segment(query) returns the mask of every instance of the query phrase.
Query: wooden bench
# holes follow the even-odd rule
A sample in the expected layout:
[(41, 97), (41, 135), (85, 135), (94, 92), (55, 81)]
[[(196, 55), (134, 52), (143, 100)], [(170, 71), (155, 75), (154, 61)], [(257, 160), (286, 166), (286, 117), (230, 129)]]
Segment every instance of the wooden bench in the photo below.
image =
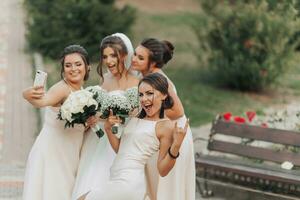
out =
[[(293, 199), (300, 196), (300, 151), (296, 151), (300, 149), (300, 132), (267, 128), (224, 121), (220, 116), (213, 122), (210, 134), (207, 147), (210, 153), (204, 156), (201, 152), (196, 152), (196, 168), (197, 176), (201, 178), (204, 182), (200, 183), (198, 177), (197, 181), (198, 188), (203, 195), (210, 195), (208, 186), (209, 181), (215, 181), (223, 183), (227, 183), (234, 186), (242, 186), (243, 188), (270, 193), (276, 195), (291, 197)], [(279, 151), (272, 147), (276, 144), (287, 145), (295, 148), (295, 152), (287, 151)], [(290, 170), (280, 168), (281, 164), (286, 161), (293, 163), (294, 168)], [(252, 141), (262, 141), (269, 145), (255, 145), (255, 142), (250, 142), (246, 144), (241, 143), (242, 140), (247, 140), (247, 138)]]

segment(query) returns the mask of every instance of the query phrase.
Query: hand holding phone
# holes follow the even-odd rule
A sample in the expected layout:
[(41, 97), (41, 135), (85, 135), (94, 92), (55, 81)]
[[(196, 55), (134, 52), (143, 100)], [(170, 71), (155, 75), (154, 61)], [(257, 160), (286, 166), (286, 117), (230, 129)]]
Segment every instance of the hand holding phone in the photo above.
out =
[(46, 82), (47, 77), (47, 73), (43, 71), (39, 70), (36, 71), (33, 87), (34, 86), (44, 86)]

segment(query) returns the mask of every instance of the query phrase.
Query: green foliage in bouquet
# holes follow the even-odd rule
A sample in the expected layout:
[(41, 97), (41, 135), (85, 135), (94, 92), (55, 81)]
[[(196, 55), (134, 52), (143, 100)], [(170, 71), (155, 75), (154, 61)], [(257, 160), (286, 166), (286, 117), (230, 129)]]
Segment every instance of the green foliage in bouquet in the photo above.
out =
[[(127, 118), (129, 117), (128, 110), (119, 108), (120, 107), (113, 107), (111, 108), (113, 115), (114, 115), (118, 116), (120, 119), (122, 124), (124, 124), (126, 119)], [(109, 117), (110, 112), (109, 110), (105, 110), (102, 115), (101, 118), (105, 119)], [(112, 133), (117, 134), (118, 132), (118, 126), (112, 126)]]
[[(138, 91), (137, 86), (133, 88), (127, 89), (124, 94), (118, 93), (119, 92), (111, 93), (103, 100), (101, 107), (101, 114), (102, 112), (101, 118), (105, 119), (109, 117), (111, 110), (112, 114), (117, 116), (121, 119), (121, 123), (124, 124), (127, 117), (128, 118), (130, 114), (130, 112), (139, 107), (138, 95)], [(112, 127), (112, 132), (115, 134), (119, 133), (118, 132), (118, 126), (120, 125), (116, 125)]]
[(297, 13), (292, 0), (282, 1), (260, 0), (250, 0), (234, 1), (226, 0), (222, 1), (216, 0), (201, 0), (202, 10), (193, 26), (198, 39), (199, 49), (197, 53), (200, 63), (204, 64), (211, 77), (221, 86), (241, 90), (259, 91), (264, 89), (273, 83), (288, 69), (295, 64), (295, 47), (298, 43), (292, 40), (296, 32), (300, 30), (300, 24), (297, 17)]
[[(72, 113), (72, 121), (68, 121), (66, 120), (65, 124), (65, 128), (74, 127), (75, 124), (81, 124), (85, 126), (85, 123), (90, 116), (96, 115), (97, 110), (95, 105), (90, 105), (92, 106), (84, 106), (83, 108), (83, 112), (77, 113)], [(62, 120), (64, 120), (62, 116), (61, 112), (59, 112), (58, 115), (57, 119)]]
[[(113, 115), (115, 115), (119, 117), (120, 117), (120, 118), (122, 121), (123, 123), (125, 120), (125, 118), (129, 116), (128, 114), (128, 110), (124, 109), (120, 109), (119, 107), (112, 107), (110, 108), (112, 111)], [(110, 112), (111, 111), (107, 109), (105, 110), (104, 110), (101, 116), (102, 119), (107, 119), (109, 116)]]
[[(103, 119), (107, 119), (109, 117), (110, 111), (111, 110), (113, 114), (114, 115), (118, 116), (120, 119), (122, 124), (124, 124), (127, 117), (128, 119), (130, 110), (125, 108), (123, 108), (115, 104), (113, 105), (112, 105), (105, 109), (102, 113), (101, 118)], [(112, 132), (115, 134), (119, 133), (118, 132), (118, 128), (117, 126), (113, 126), (112, 128)]]
[(122, 8), (116, 8), (114, 0), (31, 0), (25, 0), (25, 7), (27, 8), (28, 18), (27, 22), (28, 30), (27, 37), (30, 49), (37, 51), (48, 57), (57, 58), (60, 54), (62, 49), (66, 46), (75, 42), (86, 47), (91, 56), (95, 59), (98, 56), (99, 44), (103, 37), (116, 32), (128, 32), (135, 19), (135, 11), (132, 7), (126, 6)]

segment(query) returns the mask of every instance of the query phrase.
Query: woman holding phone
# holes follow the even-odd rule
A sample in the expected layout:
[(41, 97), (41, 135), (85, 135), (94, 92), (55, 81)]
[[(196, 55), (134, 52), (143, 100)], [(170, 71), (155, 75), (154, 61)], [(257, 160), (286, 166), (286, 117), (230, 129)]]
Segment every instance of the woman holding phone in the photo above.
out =
[(51, 87), (45, 94), (42, 86), (36, 86), (23, 90), (23, 97), (36, 108), (46, 107), (45, 118), (43, 127), (36, 140), (32, 148), (28, 158), (24, 182), (23, 200), (70, 200), (77, 170), (79, 162), (80, 153), (83, 141), (84, 127), (81, 125), (76, 125), (72, 128), (64, 128), (64, 122), (57, 119), (59, 108), (71, 93), (81, 89), (84, 81), (88, 79), (89, 71), (89, 61), (87, 51), (82, 47), (78, 45), (70, 45), (65, 48), (61, 57), (61, 75), (62, 79)]

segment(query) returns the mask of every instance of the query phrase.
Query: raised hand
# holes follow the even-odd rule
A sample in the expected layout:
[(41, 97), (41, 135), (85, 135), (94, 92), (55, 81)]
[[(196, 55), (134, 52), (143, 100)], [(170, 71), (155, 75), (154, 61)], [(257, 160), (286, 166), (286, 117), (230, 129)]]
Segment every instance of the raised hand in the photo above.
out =
[(44, 90), (44, 86), (35, 86), (28, 88), (23, 91), (23, 97), (29, 101), (32, 100), (36, 99), (40, 99), (44, 96), (45, 92)]
[(185, 124), (184, 128), (178, 127), (177, 121), (176, 124), (175, 122), (173, 133), (173, 145), (177, 146), (175, 147), (180, 147), (183, 141), (186, 134), (187, 130), (189, 126), (189, 119), (187, 119)]
[(111, 127), (115, 124), (119, 124), (123, 121), (117, 116), (112, 114), (114, 113), (112, 111), (110, 108), (110, 112), (109, 116), (106, 121), (104, 125), (105, 125), (105, 129), (107, 130), (111, 130)]

